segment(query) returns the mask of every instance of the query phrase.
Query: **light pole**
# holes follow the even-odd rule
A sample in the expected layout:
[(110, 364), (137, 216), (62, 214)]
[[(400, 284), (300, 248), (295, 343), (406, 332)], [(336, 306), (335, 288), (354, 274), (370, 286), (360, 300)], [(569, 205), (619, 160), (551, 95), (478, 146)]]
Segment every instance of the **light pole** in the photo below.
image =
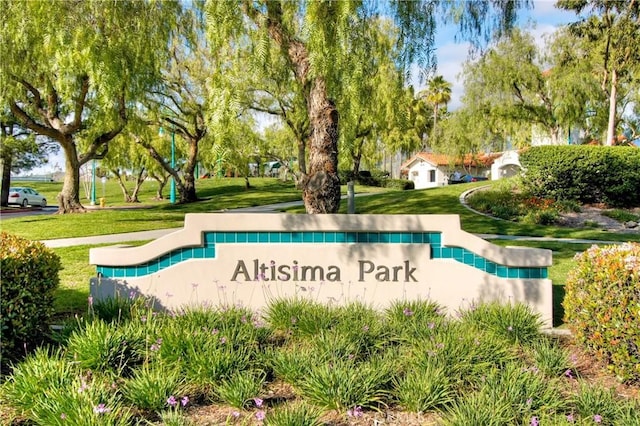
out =
[(91, 198), (91, 205), (94, 206), (96, 205), (96, 161), (94, 158), (92, 161), (92, 177)]
[[(171, 168), (175, 173), (175, 131), (172, 125), (171, 151)], [(176, 197), (175, 190), (176, 190), (174, 178), (172, 174), (171, 178), (170, 193), (170, 202), (174, 205), (176, 201)]]
[[(171, 167), (172, 171), (175, 171), (175, 130), (172, 125), (171, 130)], [(176, 193), (175, 180), (172, 173), (171, 178), (170, 187), (170, 202), (175, 205), (176, 199)], [(159, 135), (163, 137), (164, 130), (161, 126), (159, 129)]]

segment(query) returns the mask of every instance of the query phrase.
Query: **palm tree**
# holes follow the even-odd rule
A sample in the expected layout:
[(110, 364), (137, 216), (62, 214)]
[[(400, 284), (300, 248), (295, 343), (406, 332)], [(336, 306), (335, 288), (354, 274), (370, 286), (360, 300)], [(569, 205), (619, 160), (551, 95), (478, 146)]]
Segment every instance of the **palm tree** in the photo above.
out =
[(440, 75), (432, 78), (428, 83), (428, 87), (424, 90), (420, 92), (419, 96), (426, 100), (428, 103), (433, 105), (433, 127), (432, 132), (436, 131), (435, 130), (440, 105), (446, 105), (451, 99), (451, 84), (443, 78), (444, 77)]

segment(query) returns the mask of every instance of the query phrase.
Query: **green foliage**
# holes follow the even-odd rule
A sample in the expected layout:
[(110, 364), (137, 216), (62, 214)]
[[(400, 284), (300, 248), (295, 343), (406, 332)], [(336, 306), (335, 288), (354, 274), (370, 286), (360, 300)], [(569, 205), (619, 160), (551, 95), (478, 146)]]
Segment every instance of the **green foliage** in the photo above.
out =
[(537, 197), (563, 201), (575, 201), (582, 204), (601, 203), (616, 207), (631, 207), (640, 206), (640, 150), (633, 147), (567, 146), (541, 146), (525, 150), (520, 157), (525, 170), (523, 181), (525, 191)]
[(60, 258), (40, 242), (34, 242), (3, 232), (0, 235), (0, 270), (2, 271), (0, 307), (0, 330), (1, 342), (0, 359), (15, 359), (29, 351), (42, 342), (48, 334), (49, 323), (53, 310), (54, 294), (59, 285), (58, 273), (61, 268)]
[(145, 329), (130, 323), (120, 326), (99, 321), (91, 321), (83, 328), (74, 331), (69, 338), (67, 345), (69, 355), (80, 367), (92, 370), (98, 370), (111, 373), (117, 376), (129, 377), (137, 366), (141, 365), (145, 358), (147, 346)]
[(540, 330), (542, 325), (539, 314), (535, 313), (529, 306), (521, 303), (515, 304), (504, 304), (497, 302), (489, 302), (478, 305), (473, 305), (469, 308), (461, 311), (460, 315), (463, 323), (468, 323), (482, 330), (489, 332), (514, 344), (526, 343), (530, 343), (536, 340), (540, 337)]
[(529, 354), (533, 360), (536, 367), (545, 375), (552, 378), (557, 377), (571, 370), (572, 368), (567, 351), (562, 348), (556, 341), (549, 339), (540, 339), (531, 345)]
[(424, 367), (406, 374), (400, 378), (394, 380), (394, 393), (397, 397), (398, 401), (403, 408), (415, 412), (423, 412), (443, 407), (454, 401), (455, 393), (454, 384), (446, 369), (429, 364)]
[(122, 386), (122, 395), (127, 402), (143, 410), (160, 411), (167, 406), (167, 399), (172, 395), (177, 394), (183, 381), (179, 374), (179, 371), (171, 366), (159, 363), (145, 364), (140, 368), (135, 370), (131, 377), (126, 380)]
[(564, 301), (565, 319), (577, 341), (587, 349), (609, 364), (609, 368), (623, 381), (640, 380), (640, 329), (636, 320), (640, 317), (640, 243), (626, 243), (621, 245), (598, 247), (594, 246), (576, 257), (576, 264), (569, 274), (565, 288), (566, 292)]
[(322, 412), (320, 409), (306, 403), (296, 403), (298, 404), (280, 406), (269, 412), (264, 421), (265, 426), (320, 426), (324, 424), (320, 419)]
[(415, 188), (415, 184), (413, 181), (405, 179), (385, 179), (383, 182), (383, 186), (386, 188), (404, 190), (410, 190)]
[[(67, 346), (51, 351), (39, 350), (16, 366), (0, 387), (0, 402), (30, 424), (114, 425), (140, 423), (175, 425), (193, 425), (190, 411), (184, 407), (221, 401), (247, 411), (269, 404), (264, 423), (276, 425), (320, 425), (321, 407), (338, 411), (352, 417), (359, 417), (364, 409), (380, 410), (390, 405), (436, 417), (443, 424), (534, 424), (534, 417), (542, 424), (562, 424), (572, 415), (579, 424), (592, 424), (596, 415), (606, 424), (637, 425), (637, 402), (621, 400), (605, 389), (574, 386), (579, 382), (559, 375), (563, 368), (570, 368), (561, 349), (542, 335), (533, 341), (521, 336), (516, 340), (504, 339), (501, 320), (493, 327), (495, 307), (477, 306), (473, 315), (462, 313), (462, 319), (442, 315), (437, 305), (424, 301), (408, 303), (398, 301), (384, 313), (359, 303), (343, 306), (331, 306), (322, 314), (331, 320), (315, 334), (279, 334), (254, 321), (257, 316), (246, 309), (191, 308), (177, 314), (133, 315), (129, 319), (108, 323), (91, 315), (87, 321), (80, 320)], [(288, 382), (295, 390), (295, 401), (280, 400), (280, 392), (261, 400), (265, 383)], [(143, 358), (136, 361), (136, 353), (127, 353), (127, 362), (123, 363), (121, 336), (137, 343), (143, 335)], [(518, 312), (517, 307), (507, 305), (513, 316), (536, 325), (536, 319)], [(290, 300), (293, 309), (300, 309), (299, 300)], [(401, 332), (414, 322), (416, 327), (408, 333)], [(248, 411), (238, 416), (250, 421)], [(490, 319), (483, 323), (471, 315)], [(278, 301), (283, 312), (285, 301)], [(233, 422), (234, 413), (226, 421)]]
[(514, 419), (527, 419), (542, 413), (552, 413), (564, 410), (567, 406), (567, 401), (561, 396), (559, 382), (550, 380), (545, 376), (534, 369), (528, 368), (517, 362), (511, 362), (501, 369), (493, 369), (488, 372), (479, 392), (487, 395), (489, 400), (503, 401), (510, 409), (511, 414)]
[(302, 395), (313, 403), (330, 409), (341, 410), (360, 406), (365, 407), (378, 408), (385, 405), (389, 392), (391, 379), (394, 369), (393, 362), (380, 358), (375, 358), (362, 362), (348, 358), (336, 358), (329, 362), (310, 365), (308, 372), (297, 385)]
[(479, 392), (477, 393), (472, 393), (460, 399), (446, 411), (442, 424), (449, 426), (464, 426), (473, 425), (500, 426), (512, 423), (514, 420), (508, 403), (502, 399), (495, 399), (485, 393)]
[(616, 397), (614, 389), (607, 389), (598, 385), (594, 386), (581, 383), (578, 391), (572, 399), (572, 403), (579, 417), (585, 419), (592, 420), (596, 423), (604, 425), (612, 425), (624, 424), (617, 421), (619, 416), (623, 413), (617, 397)]
[(49, 354), (44, 351), (37, 351), (34, 355), (29, 357), (15, 368), (12, 375), (2, 389), (2, 397), (11, 401), (13, 406), (19, 409), (20, 413), (37, 424), (48, 425), (64, 425), (68, 424), (92, 426), (105, 425), (131, 425), (131, 411), (123, 406), (112, 382), (105, 380), (101, 376), (93, 377), (91, 373), (83, 374), (73, 362), (66, 359), (60, 351)]
[[(265, 373), (256, 371), (239, 371), (227, 379), (223, 380), (215, 386), (215, 392), (218, 399), (227, 404), (240, 409), (247, 408), (251, 399), (259, 395), (265, 381)], [(260, 401), (256, 405), (262, 405), (261, 400), (257, 399), (253, 402)]]

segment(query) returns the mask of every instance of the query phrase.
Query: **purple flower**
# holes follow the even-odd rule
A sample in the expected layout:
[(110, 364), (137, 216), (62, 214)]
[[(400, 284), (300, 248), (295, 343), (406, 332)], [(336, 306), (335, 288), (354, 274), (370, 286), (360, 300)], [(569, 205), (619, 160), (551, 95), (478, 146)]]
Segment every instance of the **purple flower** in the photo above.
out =
[(296, 324), (297, 322), (297, 318), (295, 317), (291, 317), (291, 324)]
[(356, 406), (352, 409), (350, 409), (347, 411), (347, 415), (350, 417), (355, 417), (357, 418), (362, 416), (363, 415), (361, 406)]
[(174, 407), (178, 404), (178, 402), (175, 397), (176, 396), (171, 395), (167, 400), (166, 402), (169, 406)]
[(570, 423), (574, 423), (575, 420), (573, 414), (570, 414), (566, 416), (567, 421)]
[(253, 400), (256, 406), (256, 407), (261, 408), (263, 405), (263, 399), (259, 398), (254, 398)]
[(88, 304), (89, 306), (93, 306), (93, 298), (92, 296), (88, 296)]
[(363, 332), (367, 332), (369, 331), (369, 327), (368, 325), (364, 325), (362, 329)]
[(412, 310), (407, 307), (408, 308), (404, 308), (403, 312), (405, 316), (411, 316), (415, 313)]
[(602, 416), (598, 414), (597, 414), (593, 416), (593, 419), (595, 423), (601, 423), (602, 421)]
[(428, 324), (428, 328), (430, 329), (434, 329), (435, 325), (435, 324), (436, 323), (432, 322)]
[(225, 337), (221, 337), (220, 340), (220, 344), (225, 344), (227, 342), (227, 338)]
[(181, 404), (184, 408), (189, 402), (189, 397), (187, 396), (183, 396), (181, 400)]
[(234, 411), (230, 414), (235, 418), (239, 418), (240, 414), (238, 411)]
[(526, 404), (527, 406), (531, 406), (532, 402), (532, 398), (528, 398), (530, 399), (527, 399)]
[(68, 417), (67, 416), (65, 413), (61, 413), (60, 418), (64, 420)]
[(573, 379), (574, 378), (573, 373), (571, 369), (567, 369), (564, 374), (564, 375), (570, 379)]
[(532, 426), (539, 426), (539, 422), (537, 417), (535, 416), (534, 415), (531, 419), (530, 424)]
[(110, 409), (106, 407), (104, 403), (101, 403), (96, 406), (93, 408), (94, 413), (101, 414), (107, 413), (111, 410)]
[(265, 419), (266, 415), (266, 414), (264, 410), (259, 410), (261, 411), (256, 412), (255, 416), (258, 421), (262, 421)]
[(212, 336), (213, 335), (214, 335), (218, 334), (219, 330), (215, 328), (211, 331)]

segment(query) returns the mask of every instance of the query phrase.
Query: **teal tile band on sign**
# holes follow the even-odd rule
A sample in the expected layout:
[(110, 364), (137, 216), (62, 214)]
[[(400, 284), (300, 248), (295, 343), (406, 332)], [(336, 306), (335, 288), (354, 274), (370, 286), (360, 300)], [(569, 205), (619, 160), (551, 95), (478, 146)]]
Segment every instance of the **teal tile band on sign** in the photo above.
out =
[(171, 266), (190, 259), (208, 259), (216, 257), (216, 243), (374, 243), (398, 244), (405, 243), (431, 244), (431, 258), (436, 259), (451, 259), (490, 274), (503, 278), (545, 279), (549, 276), (547, 268), (531, 267), (509, 267), (497, 264), (464, 248), (442, 246), (442, 236), (441, 232), (337, 232), (333, 231), (323, 232), (295, 232), (283, 231), (281, 232), (205, 232), (203, 238), (203, 246), (179, 248), (143, 264), (124, 267), (110, 267), (97, 265), (96, 270), (99, 275), (106, 277), (121, 278), (142, 276), (154, 273)]

